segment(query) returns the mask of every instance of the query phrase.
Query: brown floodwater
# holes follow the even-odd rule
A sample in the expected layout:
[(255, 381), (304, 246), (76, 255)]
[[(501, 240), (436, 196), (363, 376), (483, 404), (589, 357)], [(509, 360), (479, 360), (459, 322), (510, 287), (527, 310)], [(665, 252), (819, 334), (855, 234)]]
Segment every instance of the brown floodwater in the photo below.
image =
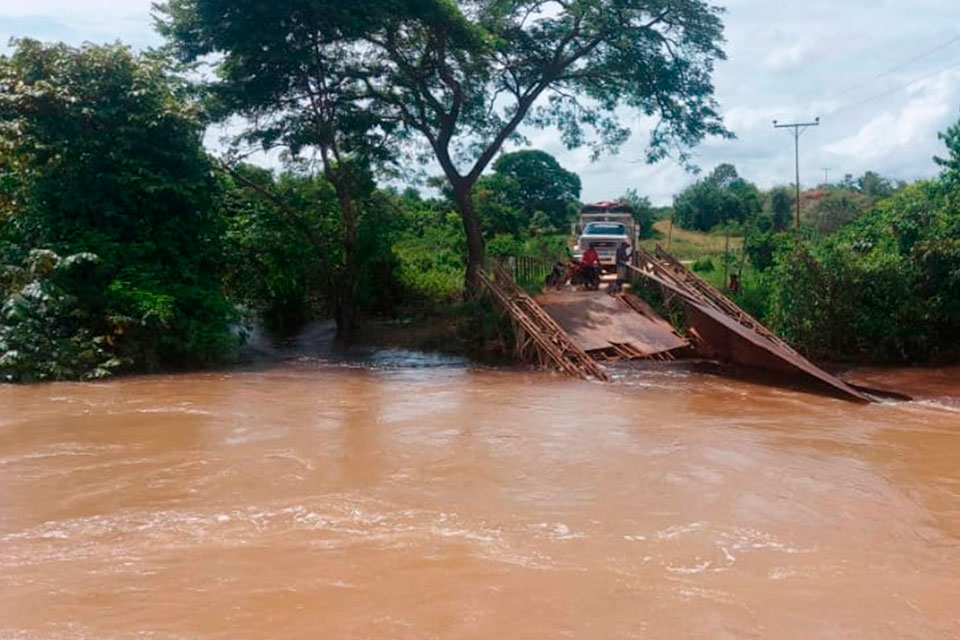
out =
[(358, 362), (293, 359), (254, 370), (133, 378), (103, 383), (0, 387), (0, 639), (507, 638), (957, 638), (960, 629), (960, 369), (864, 372), (864, 378), (916, 392), (922, 401), (861, 406), (792, 390), (727, 379), (680, 365), (623, 370), (612, 385), (574, 381), (543, 373), (476, 368), (448, 358), (383, 351)]

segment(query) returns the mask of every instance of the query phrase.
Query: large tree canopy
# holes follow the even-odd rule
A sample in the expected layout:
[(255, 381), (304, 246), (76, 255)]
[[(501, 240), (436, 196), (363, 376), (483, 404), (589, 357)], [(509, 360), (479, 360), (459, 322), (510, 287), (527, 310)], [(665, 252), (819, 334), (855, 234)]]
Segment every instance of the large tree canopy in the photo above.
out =
[(648, 118), (652, 129), (646, 154), (652, 162), (675, 150), (685, 159), (685, 149), (709, 135), (730, 136), (720, 120), (711, 82), (714, 61), (723, 58), (720, 10), (700, 0), (479, 0), (461, 5), (484, 36), (479, 45), (466, 52), (451, 42), (446, 29), (433, 24), (392, 25), (381, 35), (368, 36), (371, 76), (367, 83), (374, 100), (373, 106), (384, 120), (399, 122), (422, 137), (452, 185), (464, 223), (468, 247), (467, 283), (469, 288), (483, 259), (483, 237), (471, 201), (471, 188), (508, 139), (517, 136), (521, 122), (536, 127), (556, 127), (568, 148), (589, 145), (595, 154), (618, 149), (632, 133), (619, 119), (627, 110)]
[(521, 124), (557, 128), (567, 147), (590, 145), (595, 154), (619, 148), (631, 133), (619, 120), (627, 111), (649, 118), (651, 133), (646, 155), (652, 162), (675, 150), (686, 159), (685, 148), (710, 135), (729, 135), (719, 117), (710, 79), (714, 61), (723, 58), (720, 10), (701, 0), (476, 0), (455, 4), (446, 0), (380, 0), (361, 4), (330, 0), (300, 0), (271, 4), (253, 0), (170, 0), (161, 7), (160, 28), (187, 61), (209, 54), (219, 54), (220, 94), (227, 108), (258, 121), (257, 136), (266, 143), (281, 143), (293, 148), (320, 147), (330, 181), (338, 186), (342, 180), (329, 167), (341, 165), (340, 152), (363, 155), (387, 150), (395, 132), (424, 143), (422, 149), (435, 158), (451, 185), (462, 217), (468, 245), (467, 284), (473, 286), (484, 254), (482, 229), (474, 212), (473, 185)]
[(702, 231), (709, 231), (718, 225), (732, 222), (743, 223), (751, 220), (759, 214), (762, 208), (761, 196), (757, 187), (739, 176), (734, 166), (729, 164), (722, 164), (717, 166), (710, 175), (687, 188), (674, 198), (674, 220), (681, 226)]
[(159, 6), (158, 29), (167, 37), (173, 51), (183, 60), (191, 63), (212, 54), (216, 60), (217, 79), (210, 84), (219, 116), (243, 115), (250, 124), (243, 138), (267, 148), (284, 147), (295, 157), (305, 152), (316, 154), (325, 178), (335, 187), (341, 215), (342, 262), (337, 266), (341, 286), (335, 311), (340, 337), (348, 340), (353, 333), (362, 256), (358, 251), (358, 231), (363, 210), (357, 202), (368, 195), (372, 187), (368, 167), (389, 160), (396, 126), (371, 113), (364, 81), (370, 77), (359, 56), (358, 43), (397, 17), (451, 26), (459, 19), (459, 11), (442, 1), (376, 0), (361, 3), (330, 0), (295, 0), (274, 4), (253, 0), (172, 0)]
[(522, 213), (522, 223), (528, 226), (536, 219), (535, 227), (560, 231), (566, 229), (580, 194), (581, 182), (578, 175), (563, 168), (553, 156), (540, 150), (522, 150), (501, 155), (493, 165), (493, 173), (481, 179), (484, 187), (496, 193), (501, 201)]
[(952, 184), (960, 184), (960, 121), (950, 127), (944, 132), (938, 134), (939, 139), (945, 143), (948, 153), (946, 157), (935, 156), (934, 161), (943, 168), (943, 176), (945, 180)]

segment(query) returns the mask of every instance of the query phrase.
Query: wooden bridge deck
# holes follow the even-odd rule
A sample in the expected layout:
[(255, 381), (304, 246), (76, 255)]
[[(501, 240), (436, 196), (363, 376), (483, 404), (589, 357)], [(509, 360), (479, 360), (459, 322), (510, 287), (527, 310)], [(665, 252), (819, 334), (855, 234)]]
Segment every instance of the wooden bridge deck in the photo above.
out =
[(587, 353), (614, 351), (631, 353), (635, 357), (650, 357), (669, 352), (689, 345), (688, 341), (677, 334), (670, 325), (639, 299), (634, 298), (634, 305), (628, 304), (625, 297), (614, 297), (603, 292), (551, 291), (537, 297), (536, 301), (566, 332), (575, 343)]
[[(658, 358), (671, 359), (674, 352), (691, 344), (640, 299), (628, 294), (611, 296), (603, 292), (548, 292), (533, 300), (503, 269), (497, 267), (493, 276), (481, 270), (481, 280), (497, 302), (510, 316), (514, 324), (517, 356), (546, 365), (550, 364), (570, 376), (608, 380), (609, 376), (599, 362), (611, 359)], [(682, 303), (686, 312), (689, 333), (700, 355), (747, 367), (781, 373), (815, 383), (821, 390), (853, 402), (871, 402), (871, 397), (815, 365), (721, 293), (694, 274), (658, 246), (656, 256), (638, 248), (634, 273), (660, 285), (668, 304)]]

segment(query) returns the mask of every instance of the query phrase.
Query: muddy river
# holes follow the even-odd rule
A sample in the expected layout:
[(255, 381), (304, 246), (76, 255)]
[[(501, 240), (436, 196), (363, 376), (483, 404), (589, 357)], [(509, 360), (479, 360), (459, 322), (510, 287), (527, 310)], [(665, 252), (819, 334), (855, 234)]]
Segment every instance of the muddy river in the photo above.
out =
[(356, 363), (297, 358), (252, 370), (125, 379), (106, 383), (0, 387), (0, 638), (183, 639), (738, 638), (960, 638), (960, 370), (867, 372), (864, 378), (918, 393), (922, 401), (861, 406), (790, 390), (737, 381), (677, 365), (624, 370), (613, 385), (572, 381), (548, 374), (477, 368), (447, 358), (383, 351)]

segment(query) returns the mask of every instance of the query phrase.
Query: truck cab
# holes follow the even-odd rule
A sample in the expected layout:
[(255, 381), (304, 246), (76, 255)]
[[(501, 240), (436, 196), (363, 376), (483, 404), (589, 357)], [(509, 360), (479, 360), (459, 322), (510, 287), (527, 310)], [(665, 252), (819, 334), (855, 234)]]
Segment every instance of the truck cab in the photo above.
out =
[(594, 247), (599, 255), (602, 265), (606, 268), (613, 268), (616, 260), (616, 251), (622, 242), (627, 242), (631, 251), (637, 246), (638, 232), (632, 209), (628, 205), (612, 202), (601, 202), (583, 206), (575, 231), (578, 238), (574, 250), (574, 255), (578, 260), (588, 247)]

